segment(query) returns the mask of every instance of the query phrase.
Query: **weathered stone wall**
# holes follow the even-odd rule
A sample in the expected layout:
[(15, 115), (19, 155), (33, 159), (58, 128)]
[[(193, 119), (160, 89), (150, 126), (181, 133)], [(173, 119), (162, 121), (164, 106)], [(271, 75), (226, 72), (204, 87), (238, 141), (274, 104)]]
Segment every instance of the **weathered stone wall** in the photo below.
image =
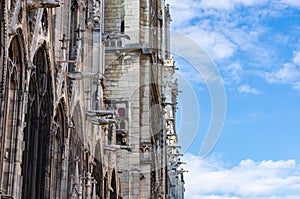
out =
[[(175, 147), (178, 139), (167, 140), (167, 135), (175, 131), (174, 117), (176, 105), (166, 107), (166, 102), (175, 104), (177, 88), (173, 79), (174, 65), (165, 66), (165, 60), (169, 59), (169, 31), (161, 27), (169, 27), (170, 19), (163, 0), (66, 0), (62, 2), (33, 0), (10, 0), (1, 2), (0, 15), (1, 19), (0, 77), (0, 197), (27, 198), (106, 198), (116, 199), (120, 197), (131, 199), (146, 198), (168, 198), (171, 191), (167, 174), (170, 161), (170, 151), (166, 143)], [(173, 123), (168, 122), (173, 116)], [(171, 150), (173, 154), (178, 150)]]
[[(117, 198), (119, 194), (119, 179), (116, 167), (116, 155), (113, 148), (108, 151), (104, 149), (107, 139), (109, 126), (107, 117), (114, 117), (114, 114), (95, 116), (94, 111), (102, 113), (105, 108), (103, 101), (103, 94), (104, 50), (102, 38), (104, 26), (103, 20), (104, 12), (103, 2), (98, 0), (80, 1), (67, 0), (62, 3), (51, 1), (44, 3), (40, 1), (32, 1), (12, 0), (1, 2), (1, 46), (0, 57), (1, 65), (0, 136), (0, 196), (7, 196), (17, 198), (85, 198), (107, 197)], [(5, 32), (6, 25), (10, 28)], [(103, 177), (107, 174), (107, 178)]]
[[(128, 133), (127, 143), (132, 149), (132, 153), (122, 152), (118, 152), (118, 169), (122, 172), (121, 177), (122, 197), (130, 196), (132, 198), (138, 198), (139, 177), (138, 173), (139, 165), (139, 139), (140, 125), (139, 127), (140, 119), (140, 104), (139, 100), (140, 90), (140, 75), (139, 71), (140, 51), (135, 51), (129, 52), (121, 50), (120, 55), (115, 50), (107, 51), (105, 73), (106, 82), (105, 83), (106, 88), (104, 94), (108, 106), (113, 106), (117, 110), (123, 107), (122, 104), (128, 104), (125, 109), (128, 121), (125, 126), (125, 129)], [(127, 60), (123, 59), (127, 56)]]
[[(168, 198), (168, 147), (165, 145), (166, 141), (166, 132), (164, 128), (165, 116), (165, 108), (162, 100), (163, 92), (167, 91), (168, 99), (172, 103), (174, 96), (170, 87), (173, 81), (174, 66), (164, 69), (164, 59), (169, 58), (169, 35), (168, 30), (164, 27), (169, 27), (170, 20), (166, 14), (165, 2), (158, 0), (128, 1), (124, 0), (124, 7), (120, 6), (117, 1), (109, 1), (104, 10), (111, 12), (105, 14), (105, 22), (106, 26), (105, 33), (108, 35), (113, 33), (119, 37), (110, 38), (106, 41), (105, 84), (106, 87), (104, 92), (105, 100), (110, 106), (114, 106), (118, 110), (121, 102), (128, 102), (126, 109), (128, 116), (128, 125), (125, 127), (128, 132), (127, 145), (133, 149), (131, 153), (123, 152), (119, 152), (117, 157), (117, 167), (121, 173), (121, 196), (124, 198)], [(125, 28), (123, 33), (119, 27), (120, 18), (124, 19)], [(172, 113), (173, 108), (167, 110)], [(124, 12), (124, 16), (120, 15)]]

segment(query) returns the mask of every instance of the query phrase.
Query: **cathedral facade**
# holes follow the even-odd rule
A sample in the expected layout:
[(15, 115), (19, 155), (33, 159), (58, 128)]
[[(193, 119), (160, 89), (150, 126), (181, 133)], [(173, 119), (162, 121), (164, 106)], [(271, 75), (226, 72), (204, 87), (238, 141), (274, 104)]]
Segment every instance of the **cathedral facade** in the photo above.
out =
[(183, 163), (178, 160), (180, 156), (175, 127), (175, 118), (178, 90), (177, 82), (174, 78), (174, 60), (170, 53), (170, 39), (169, 28), (171, 20), (168, 5), (162, 0), (10, 0), (1, 2), (0, 11), (0, 135), (0, 198), (48, 198), (113, 199), (184, 198), (184, 170), (178, 167)]

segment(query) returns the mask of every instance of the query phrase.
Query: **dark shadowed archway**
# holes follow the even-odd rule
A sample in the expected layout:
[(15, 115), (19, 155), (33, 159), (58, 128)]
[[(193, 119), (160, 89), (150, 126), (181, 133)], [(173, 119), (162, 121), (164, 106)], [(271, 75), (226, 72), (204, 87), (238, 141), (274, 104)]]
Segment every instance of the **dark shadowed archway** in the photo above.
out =
[(52, 82), (48, 58), (45, 43), (37, 50), (33, 59), (33, 63), (34, 67), (31, 73), (29, 88), (28, 105), (28, 109), (25, 120), (27, 125), (24, 131), (25, 148), (23, 157), (22, 174), (23, 175), (22, 198), (49, 198), (50, 186), (50, 168), (49, 168), (51, 151), (49, 146), (50, 142), (50, 135), (51, 121), (53, 110)]

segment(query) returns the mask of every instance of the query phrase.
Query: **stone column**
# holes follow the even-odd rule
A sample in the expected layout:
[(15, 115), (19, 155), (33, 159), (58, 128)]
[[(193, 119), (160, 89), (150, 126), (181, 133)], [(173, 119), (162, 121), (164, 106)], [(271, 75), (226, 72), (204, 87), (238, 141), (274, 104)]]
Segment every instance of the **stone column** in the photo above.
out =
[(93, 188), (92, 199), (96, 199), (96, 187), (97, 181), (94, 179), (92, 182)]
[(91, 177), (91, 173), (88, 171), (86, 179), (87, 179), (86, 188), (86, 197), (84, 198), (88, 199), (91, 199), (91, 182), (92, 178)]

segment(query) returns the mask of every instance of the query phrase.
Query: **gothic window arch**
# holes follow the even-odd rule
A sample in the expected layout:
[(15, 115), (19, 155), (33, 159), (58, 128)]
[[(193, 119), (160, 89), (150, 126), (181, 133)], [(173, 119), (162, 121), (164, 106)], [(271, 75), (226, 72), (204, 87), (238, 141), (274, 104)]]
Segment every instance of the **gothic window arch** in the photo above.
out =
[(50, 164), (51, 152), (50, 147), (51, 123), (53, 108), (52, 82), (48, 56), (45, 44), (43, 44), (35, 53), (32, 64), (34, 65), (30, 78), (28, 98), (28, 107), (25, 119), (26, 123), (26, 127), (24, 130), (25, 149), (23, 154), (22, 169), (23, 180), (22, 191), (22, 198), (45, 198), (49, 197), (50, 189), (50, 170), (51, 172)]
[[(23, 69), (25, 68), (24, 63), (24, 56), (22, 52), (22, 42), (19, 35), (12, 38), (8, 51), (7, 63), (5, 83), (4, 85), (5, 89), (5, 94), (4, 98), (6, 102), (4, 106), (4, 130), (3, 139), (5, 139), (3, 147), (5, 150), (1, 149), (1, 153), (3, 153), (5, 161), (0, 163), (8, 168), (12, 168), (10, 164), (15, 162), (17, 149), (16, 142), (20, 126), (21, 126), (22, 101), (23, 97), (23, 79), (24, 81)], [(4, 174), (3, 188), (6, 190), (8, 186), (14, 184), (12, 177), (9, 171)]]

